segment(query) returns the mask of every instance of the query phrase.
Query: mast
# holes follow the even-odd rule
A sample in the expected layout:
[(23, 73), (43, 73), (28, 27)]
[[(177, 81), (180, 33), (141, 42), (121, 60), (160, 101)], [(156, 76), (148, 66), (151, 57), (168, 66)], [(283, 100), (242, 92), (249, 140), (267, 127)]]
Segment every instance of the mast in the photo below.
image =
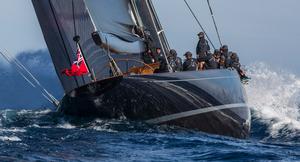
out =
[(154, 17), (156, 21), (157, 28), (159, 29), (159, 33), (158, 33), (161, 38), (162, 41), (164, 46), (166, 47), (164, 48), (168, 51), (170, 51), (170, 47), (166, 37), (165, 32), (160, 22), (156, 11), (155, 10), (154, 6), (151, 0), (148, 0), (148, 2), (150, 6), (151, 10), (154, 15)]
[(151, 34), (151, 38), (153, 39), (154, 44), (156, 48), (159, 47), (161, 48), (166, 61), (168, 66), (168, 70), (171, 72), (173, 71), (170, 65), (167, 57), (167, 53), (168, 53), (170, 49), (169, 44), (164, 33), (164, 31), (160, 23), (159, 19), (157, 15), (154, 7), (151, 0), (145, 0), (141, 1), (139, 0), (135, 0), (135, 4), (137, 5), (139, 13), (140, 13), (141, 17), (142, 20), (145, 26), (146, 30), (149, 30)]

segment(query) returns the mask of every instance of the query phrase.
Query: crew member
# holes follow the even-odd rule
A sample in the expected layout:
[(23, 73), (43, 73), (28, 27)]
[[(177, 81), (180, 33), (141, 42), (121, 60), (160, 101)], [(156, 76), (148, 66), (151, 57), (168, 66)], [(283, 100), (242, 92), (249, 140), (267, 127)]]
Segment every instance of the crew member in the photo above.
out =
[(230, 63), (230, 67), (234, 68), (235, 69), (236, 69), (239, 74), (242, 80), (243, 79), (249, 79), (246, 75), (244, 71), (241, 69), (241, 65), (239, 61), (239, 57), (238, 57), (237, 53), (233, 52), (230, 58), (231, 62)]
[(223, 56), (220, 57), (219, 65), (219, 69), (226, 69), (227, 68), (226, 65), (226, 58)]
[(168, 67), (166, 59), (162, 52), (161, 48), (156, 48), (156, 56), (158, 57), (158, 61), (160, 64), (160, 65), (159, 69), (154, 72), (156, 73), (168, 72)]
[(148, 30), (144, 30), (144, 37), (147, 50), (148, 49), (153, 49), (154, 48), (153, 44), (154, 44), (153, 40), (151, 36), (151, 32)]
[(220, 48), (221, 56), (225, 57), (225, 66), (228, 67), (230, 66), (230, 61), (231, 63), (230, 57), (232, 53), (228, 51), (230, 50), (229, 49), (227, 45), (224, 45)]
[(147, 52), (146, 51), (143, 55), (143, 59), (144, 63), (149, 64), (155, 63), (156, 61), (153, 53), (151, 49), (148, 49)]
[(215, 61), (219, 62), (221, 57), (221, 53), (219, 49), (218, 51), (217, 48), (214, 52), (213, 57), (214, 55)]
[(209, 50), (210, 52), (210, 47), (207, 40), (205, 38), (205, 34), (204, 32), (200, 32), (198, 35), (199, 39), (196, 50), (196, 53), (198, 58), (201, 57), (202, 57), (208, 53)]
[(220, 49), (221, 55), (225, 57), (226, 58), (230, 57), (229, 56), (229, 50), (227, 45), (223, 45)]
[(208, 52), (206, 56), (198, 59), (198, 62), (204, 62), (204, 66), (203, 69), (199, 69), (202, 70), (217, 69), (219, 66), (219, 55), (217, 54), (213, 54), (209, 52)]
[(218, 50), (215, 50), (214, 54), (209, 54), (207, 58), (208, 58), (206, 61), (206, 69), (218, 69), (219, 67), (220, 54)]
[(183, 55), (187, 58), (186, 59), (183, 64), (183, 71), (196, 71), (197, 69), (197, 60), (193, 58), (192, 59), (192, 54), (191, 52), (187, 52)]
[(181, 71), (182, 71), (182, 62), (181, 58), (177, 57), (177, 52), (173, 49), (171, 49), (168, 56), (169, 63), (174, 72)]

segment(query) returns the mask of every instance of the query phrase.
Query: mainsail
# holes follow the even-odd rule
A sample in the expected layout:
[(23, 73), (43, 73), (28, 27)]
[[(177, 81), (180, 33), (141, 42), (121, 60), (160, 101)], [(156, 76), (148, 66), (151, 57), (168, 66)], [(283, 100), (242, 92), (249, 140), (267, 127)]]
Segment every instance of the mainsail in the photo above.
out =
[[(75, 32), (75, 26), (77, 34), (81, 37), (80, 41), (83, 45), (83, 53), (88, 54), (92, 48), (97, 49), (90, 37), (88, 33), (93, 31), (93, 26), (86, 11), (83, 1), (75, 0), (77, 5), (74, 5), (74, 10), (75, 20), (74, 22), (73, 15), (72, 0), (32, 0), (34, 7), (42, 29), (46, 42), (58, 75), (64, 88), (65, 92), (69, 92), (75, 88), (79, 87), (91, 81), (88, 77), (68, 77), (62, 74), (63, 69), (70, 68), (73, 62), (76, 58), (76, 44), (73, 40)], [(91, 63), (91, 59), (99, 60), (99, 56), (94, 55), (98, 58), (92, 58), (92, 56), (87, 56), (87, 63)]]
[[(75, 35), (80, 37), (79, 43), (83, 54), (90, 71), (94, 74), (97, 80), (104, 79), (111, 76), (111, 71), (108, 64), (109, 60), (107, 53), (111, 51), (111, 55), (116, 61), (121, 70), (124, 71), (133, 66), (142, 66), (142, 60), (141, 55), (146, 49), (145, 42), (145, 38), (136, 32), (135, 28), (141, 28), (149, 31), (153, 41), (154, 46), (166, 49), (166, 44), (164, 44), (161, 36), (158, 32), (159, 28), (158, 21), (152, 6), (151, 1), (145, 0), (142, 1), (138, 0), (32, 0), (39, 21), (57, 73), (65, 90), (66, 93), (70, 92), (78, 87), (86, 85), (94, 80), (89, 76), (79, 76), (69, 77), (62, 74), (62, 70), (70, 67), (76, 58), (77, 43), (74, 40)], [(100, 47), (95, 43), (91, 35), (94, 31), (98, 32), (104, 46)]]

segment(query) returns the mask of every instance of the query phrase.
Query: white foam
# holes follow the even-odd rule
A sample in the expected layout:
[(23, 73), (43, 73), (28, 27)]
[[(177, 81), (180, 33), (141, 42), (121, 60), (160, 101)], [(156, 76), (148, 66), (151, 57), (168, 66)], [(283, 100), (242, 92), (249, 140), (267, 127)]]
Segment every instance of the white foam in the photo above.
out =
[(11, 132), (15, 133), (19, 132), (23, 133), (27, 131), (24, 129), (18, 128), (14, 128), (6, 129), (0, 128), (0, 132)]
[(300, 115), (299, 111), (300, 99), (300, 79), (293, 74), (289, 73), (285, 71), (273, 71), (270, 67), (263, 63), (256, 63), (249, 67), (250, 71), (248, 73), (252, 79), (249, 85), (246, 86), (246, 88), (249, 100), (249, 105), (253, 108), (254, 112), (253, 115), (269, 126), (270, 135), (275, 138), (280, 135), (282, 129), (287, 129), (291, 132), (296, 131), (300, 131)]
[[(0, 113), (2, 118), (5, 120), (9, 119), (8, 118), (8, 114), (11, 112), (13, 112), (13, 110), (9, 109), (5, 109), (4, 111), (0, 111), (2, 112)], [(2, 119), (0, 120), (2, 121)], [(2, 126), (2, 122), (1, 123)]]
[(106, 126), (93, 126), (92, 129), (100, 132), (106, 132), (113, 133), (117, 133), (118, 131), (111, 129)]
[(2, 141), (6, 141), (17, 142), (22, 140), (18, 137), (16, 136), (9, 136), (11, 137), (5, 136), (0, 136), (0, 140)]
[(31, 128), (38, 128), (49, 129), (53, 127), (48, 126), (41, 126), (37, 124), (33, 124), (33, 125), (28, 126)]
[(118, 132), (118, 131), (111, 129), (110, 126), (117, 123), (118, 122), (113, 121), (109, 121), (98, 119), (96, 119), (93, 124), (88, 128), (91, 129), (101, 132), (105, 132), (114, 133)]
[(45, 115), (53, 111), (50, 109), (46, 109), (44, 110), (38, 110), (40, 111), (34, 110), (22, 110), (17, 113), (19, 115), (29, 114), (40, 115)]
[(65, 123), (57, 125), (57, 128), (68, 129), (72, 129), (77, 128), (69, 123)]

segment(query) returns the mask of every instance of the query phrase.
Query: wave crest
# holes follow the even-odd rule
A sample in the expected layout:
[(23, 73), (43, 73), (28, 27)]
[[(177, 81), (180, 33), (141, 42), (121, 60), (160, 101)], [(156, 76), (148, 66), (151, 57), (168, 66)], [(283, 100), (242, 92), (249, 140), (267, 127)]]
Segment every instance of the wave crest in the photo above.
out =
[(300, 114), (299, 110), (300, 100), (300, 78), (293, 74), (282, 70), (275, 71), (269, 66), (263, 63), (256, 63), (249, 66), (249, 75), (252, 79), (249, 85), (246, 86), (249, 101), (249, 105), (252, 107), (253, 115), (254, 120), (261, 122), (267, 126), (268, 133), (269, 135), (264, 139), (281, 139), (279, 140), (287, 139), (285, 140), (293, 139), (296, 137), (300, 137)]

